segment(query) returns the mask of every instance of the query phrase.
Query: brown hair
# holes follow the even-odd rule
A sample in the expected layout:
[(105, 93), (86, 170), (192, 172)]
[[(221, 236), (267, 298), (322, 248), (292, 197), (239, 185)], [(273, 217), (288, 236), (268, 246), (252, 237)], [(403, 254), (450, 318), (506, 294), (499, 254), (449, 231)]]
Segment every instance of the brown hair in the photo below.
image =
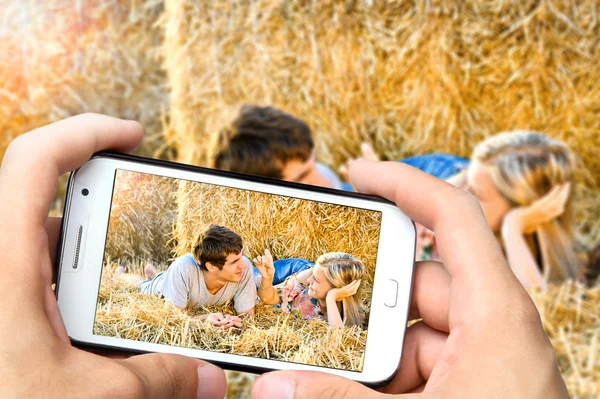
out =
[(303, 162), (307, 161), (313, 152), (314, 144), (309, 127), (302, 121), (278, 109), (271, 107), (262, 107), (254, 105), (243, 105), (237, 117), (230, 125), (219, 132), (215, 150), (212, 157), (212, 166), (218, 169), (281, 179), (283, 166), (289, 161), (297, 159)]
[(226, 227), (213, 224), (203, 233), (199, 236), (196, 244), (193, 249), (193, 255), (203, 270), (208, 270), (205, 263), (209, 262), (217, 268), (222, 269), (225, 263), (227, 256), (231, 254), (239, 254), (242, 250), (242, 241), (241, 237), (231, 230)]

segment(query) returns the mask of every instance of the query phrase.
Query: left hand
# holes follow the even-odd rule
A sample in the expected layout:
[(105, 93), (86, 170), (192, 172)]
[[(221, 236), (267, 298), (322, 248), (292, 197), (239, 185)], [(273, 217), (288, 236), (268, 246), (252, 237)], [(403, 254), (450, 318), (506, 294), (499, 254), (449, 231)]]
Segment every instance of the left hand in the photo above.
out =
[(340, 288), (335, 288), (330, 290), (327, 294), (326, 300), (340, 301), (345, 298), (355, 295), (360, 285), (361, 281), (360, 279), (352, 282)]
[(559, 185), (554, 187), (542, 197), (528, 206), (515, 208), (509, 211), (504, 218), (503, 223), (512, 224), (516, 224), (522, 233), (529, 234), (535, 231), (537, 227), (558, 217), (564, 213), (567, 202), (570, 192), (570, 183)]
[(126, 152), (135, 148), (142, 139), (143, 131), (138, 123), (99, 115), (87, 114), (78, 116), (34, 130), (15, 139), (6, 151), (0, 171), (0, 258), (0, 275), (2, 280), (3, 294), (0, 321), (0, 389), (3, 397), (32, 397), (89, 398), (110, 397), (133, 398), (191, 397), (222, 398), (226, 391), (226, 381), (223, 371), (203, 361), (184, 356), (169, 354), (147, 354), (118, 359), (111, 359), (83, 351), (72, 346), (63, 323), (52, 287), (56, 272), (53, 262), (60, 228), (60, 219), (47, 217), (55, 196), (59, 176), (80, 167), (96, 152), (109, 149)]

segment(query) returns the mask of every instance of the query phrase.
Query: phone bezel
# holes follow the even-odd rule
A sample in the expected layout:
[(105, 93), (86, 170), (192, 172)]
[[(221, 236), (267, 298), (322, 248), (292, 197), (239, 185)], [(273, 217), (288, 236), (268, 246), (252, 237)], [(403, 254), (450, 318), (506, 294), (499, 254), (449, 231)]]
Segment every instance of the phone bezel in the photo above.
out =
[[(378, 197), (357, 193), (330, 189), (235, 173), (116, 153), (103, 152), (94, 155), (91, 161), (70, 176), (56, 263), (59, 267), (56, 294), (67, 331), (73, 343), (82, 346), (96, 347), (140, 353), (155, 352), (179, 353), (204, 359), (230, 369), (258, 373), (280, 369), (302, 369), (323, 371), (347, 377), (371, 386), (383, 385), (393, 377), (400, 362), (408, 312), (414, 265), (416, 234), (414, 223), (390, 202)], [(349, 371), (281, 361), (227, 354), (93, 335), (92, 331), (93, 325), (80, 319), (95, 315), (100, 273), (95, 279), (96, 289), (90, 294), (90, 277), (72, 277), (88, 275), (87, 270), (101, 272), (104, 256), (97, 260), (86, 260), (87, 234), (82, 239), (80, 259), (82, 266), (76, 273), (63, 268), (63, 260), (68, 261), (65, 254), (73, 235), (69, 233), (83, 220), (89, 231), (91, 226), (98, 229), (98, 220), (105, 219), (104, 232), (95, 234), (105, 238), (115, 173), (110, 173), (110, 195), (107, 200), (107, 180), (97, 179), (81, 182), (78, 176), (98, 160), (125, 162), (124, 166), (118, 168), (199, 181), (226, 179), (216, 184), (229, 185), (250, 183), (254, 190), (276, 193), (313, 200), (330, 202), (337, 198), (336, 203), (365, 208), (383, 211), (372, 302), (365, 354), (362, 372)], [(382, 282), (392, 277), (401, 283), (395, 308), (389, 308), (384, 305), (384, 294), (381, 288)], [(81, 195), (73, 202), (74, 195), (80, 187), (96, 183), (103, 187), (92, 187), (84, 210), (80, 210)], [(398, 251), (399, 245), (406, 251), (393, 259), (389, 254)], [(189, 172), (212, 177), (199, 179), (190, 178)], [(96, 216), (90, 225), (90, 209), (95, 209)], [(73, 291), (78, 293), (77, 306), (72, 305), (74, 299)], [(397, 242), (398, 234), (404, 235), (407, 241)], [(65, 288), (65, 276), (69, 276), (69, 288)], [(93, 297), (93, 307), (89, 310), (90, 301), (88, 295)], [(153, 172), (148, 169), (160, 168), (163, 173)], [(89, 333), (81, 333), (82, 328), (88, 328)], [(105, 242), (103, 238), (101, 246), (103, 255)], [(394, 342), (390, 347), (385, 346), (386, 342)], [(107, 206), (97, 206), (101, 202), (106, 202)], [(401, 224), (403, 228), (398, 228), (394, 222)], [(394, 263), (384, 263), (388, 258)]]

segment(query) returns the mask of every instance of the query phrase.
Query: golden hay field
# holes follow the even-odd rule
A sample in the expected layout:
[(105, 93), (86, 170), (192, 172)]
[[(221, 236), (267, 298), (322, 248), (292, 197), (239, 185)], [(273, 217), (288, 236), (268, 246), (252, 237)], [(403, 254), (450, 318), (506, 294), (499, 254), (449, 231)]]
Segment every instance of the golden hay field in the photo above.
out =
[[(113, 272), (118, 264), (108, 264), (103, 271), (94, 330), (95, 334), (163, 344), (183, 346), (198, 349), (325, 366), (360, 370), (366, 342), (366, 331), (358, 327), (339, 329), (329, 328), (326, 322), (318, 320), (303, 320), (292, 314), (285, 314), (269, 305), (258, 304), (255, 315), (245, 319), (243, 328), (233, 332), (224, 332), (213, 327), (209, 323), (192, 320), (190, 316), (216, 311), (226, 314), (235, 314), (234, 308), (225, 306), (197, 310), (186, 315), (177, 310), (162, 299), (139, 293), (137, 289), (129, 287), (113, 276)], [(141, 273), (143, 269), (143, 263), (141, 267), (132, 269)]]
[[(537, 129), (567, 142), (580, 160), (575, 188), (576, 210), (583, 243), (590, 248), (600, 244), (600, 84), (600, 47), (599, 0), (435, 0), (420, 2), (389, 0), (380, 1), (254, 0), (230, 1), (154, 0), (142, 2), (124, 0), (19, 2), (4, 2), (0, 12), (0, 52), (11, 55), (0, 62), (0, 158), (11, 139), (29, 130), (73, 114), (91, 111), (142, 121), (147, 133), (139, 153), (207, 165), (213, 134), (231, 119), (242, 102), (276, 105), (306, 120), (315, 133), (317, 158), (335, 169), (347, 158), (358, 155), (359, 142), (368, 141), (385, 160), (433, 151), (468, 156), (475, 143), (503, 129)], [(568, 282), (533, 295), (552, 341), (572, 398), (600, 397), (600, 284), (588, 289)], [(122, 215), (122, 228), (145, 258), (166, 256), (164, 251), (143, 244), (150, 235), (172, 249), (176, 243), (168, 241), (177, 225), (161, 233), (151, 229), (165, 229), (164, 221), (153, 222), (146, 232), (137, 225), (145, 216)], [(248, 397), (250, 375), (230, 372), (230, 397)], [(123, 245), (113, 256), (129, 258), (136, 251)], [(61, 207), (64, 180), (56, 203)]]

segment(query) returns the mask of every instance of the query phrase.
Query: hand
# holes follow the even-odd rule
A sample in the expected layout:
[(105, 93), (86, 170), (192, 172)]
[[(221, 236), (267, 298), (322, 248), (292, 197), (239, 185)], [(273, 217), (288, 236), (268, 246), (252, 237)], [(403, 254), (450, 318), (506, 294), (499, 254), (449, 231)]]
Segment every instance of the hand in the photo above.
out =
[(361, 281), (360, 279), (352, 282), (340, 288), (334, 288), (330, 290), (327, 294), (326, 300), (330, 302), (330, 300), (335, 302), (340, 301), (345, 298), (355, 295), (360, 285)]
[(522, 233), (529, 234), (535, 231), (537, 227), (558, 217), (564, 213), (567, 202), (570, 192), (570, 183), (559, 185), (554, 187), (545, 195), (528, 206), (515, 208), (509, 211), (504, 218), (503, 222), (511, 225), (515, 225)]
[(238, 316), (230, 315), (224, 316), (220, 313), (212, 313), (207, 315), (205, 319), (214, 326), (219, 328), (223, 328), (224, 330), (228, 330), (231, 328), (242, 328), (242, 320)]
[(348, 160), (347, 162), (337, 170), (345, 181), (350, 182), (349, 167), (352, 162), (359, 161), (379, 161), (380, 159), (373, 149), (371, 145), (365, 142), (363, 142), (360, 147), (361, 151), (361, 156), (357, 158)]
[(296, 371), (281, 371), (266, 374), (257, 379), (253, 387), (253, 398), (307, 398), (326, 396), (330, 398), (388, 398), (383, 393), (423, 392), (418, 398), (568, 398), (568, 393), (561, 377), (550, 341), (544, 331), (535, 305), (509, 268), (498, 243), (487, 223), (478, 202), (467, 192), (404, 164), (395, 162), (355, 162), (351, 168), (352, 181), (360, 192), (379, 195), (394, 201), (412, 219), (435, 232), (440, 253), (445, 264), (429, 261), (416, 263), (409, 319), (423, 319), (407, 328), (404, 344), (404, 351), (398, 373), (379, 393), (355, 382), (336, 376), (318, 372)]
[[(254, 258), (253, 261), (254, 264), (257, 268), (262, 277), (261, 286), (263, 283), (271, 285), (274, 277), (275, 271), (273, 260), (273, 258), (269, 250), (265, 249), (264, 255), (260, 255)], [(263, 287), (267, 287), (266, 285)]]
[(63, 324), (51, 285), (55, 279), (53, 260), (60, 228), (60, 219), (47, 217), (54, 198), (59, 176), (80, 166), (91, 157), (94, 152), (109, 149), (128, 152), (140, 143), (143, 133), (139, 123), (88, 113), (37, 129), (14, 140), (6, 151), (0, 172), (0, 224), (5, 227), (0, 233), (0, 274), (2, 279), (3, 295), (0, 322), (0, 388), (3, 397), (51, 397), (72, 398), (87, 397), (160, 398), (165, 396), (222, 398), (227, 388), (223, 371), (205, 362), (180, 355), (150, 354), (112, 359), (73, 348)]

